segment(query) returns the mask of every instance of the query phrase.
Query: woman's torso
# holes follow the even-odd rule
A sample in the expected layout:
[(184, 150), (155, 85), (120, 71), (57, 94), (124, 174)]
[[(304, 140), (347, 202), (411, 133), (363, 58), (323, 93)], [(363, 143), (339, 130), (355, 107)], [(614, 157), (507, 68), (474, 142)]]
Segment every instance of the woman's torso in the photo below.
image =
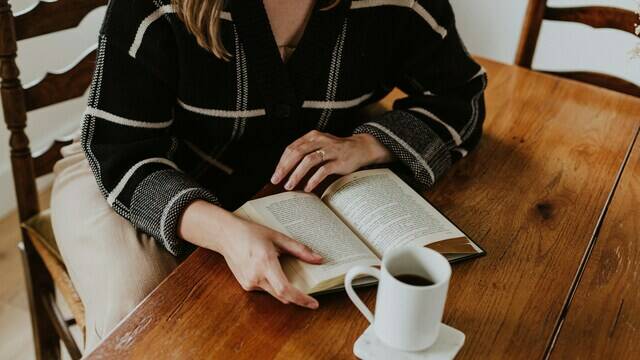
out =
[(231, 1), (221, 16), (221, 35), (223, 43), (233, 57), (229, 62), (222, 61), (199, 46), (177, 17), (170, 11), (146, 25), (134, 56), (147, 64), (172, 87), (176, 97), (173, 125), (170, 130), (178, 142), (172, 157), (178, 166), (205, 185), (215, 183), (219, 194), (232, 207), (247, 198), (267, 182), (284, 147), (313, 128), (345, 137), (364, 121), (356, 112), (362, 106), (380, 98), (389, 91), (399, 67), (392, 60), (398, 58), (397, 50), (403, 41), (397, 34), (402, 28), (402, 16), (406, 16), (407, 8), (395, 6), (375, 8), (353, 6), (363, 2), (344, 0), (331, 10), (321, 10), (322, 2), (315, 4), (303, 34), (296, 45), (296, 49), (286, 63), (282, 61), (262, 2), (258, 0)]

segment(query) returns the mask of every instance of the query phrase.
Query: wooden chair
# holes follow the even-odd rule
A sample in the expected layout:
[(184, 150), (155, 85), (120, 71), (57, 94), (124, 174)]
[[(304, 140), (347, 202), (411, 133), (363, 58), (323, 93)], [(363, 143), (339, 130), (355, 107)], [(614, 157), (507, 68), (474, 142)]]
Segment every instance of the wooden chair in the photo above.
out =
[[(637, 15), (631, 11), (612, 7), (593, 6), (561, 8), (547, 6), (547, 0), (530, 0), (525, 19), (518, 52), (516, 58), (516, 64), (531, 69), (534, 55), (543, 20), (551, 20), (582, 23), (595, 28), (604, 28), (615, 29), (631, 33), (635, 36), (634, 24), (639, 22)], [(640, 98), (640, 87), (628, 81), (608, 75), (590, 72), (544, 72), (592, 84), (635, 96)]]
[[(22, 240), (18, 246), (22, 254), (28, 294), (36, 356), (40, 359), (55, 359), (60, 357), (60, 339), (73, 359), (82, 357), (81, 351), (71, 335), (69, 327), (75, 323), (84, 331), (84, 308), (69, 278), (63, 261), (58, 251), (51, 227), (48, 211), (41, 211), (35, 179), (51, 172), (54, 164), (60, 157), (60, 148), (69, 141), (56, 141), (49, 148), (34, 155), (30, 151), (28, 138), (24, 131), (27, 119), (27, 112), (82, 96), (89, 86), (95, 61), (95, 51), (90, 50), (74, 65), (63, 72), (47, 73), (43, 79), (25, 89), (21, 84), (16, 63), (17, 41), (75, 27), (91, 10), (107, 4), (107, 0), (60, 0), (53, 2), (39, 2), (29, 9), (14, 15), (7, 0), (0, 0), (0, 61), (1, 95), (5, 122), (10, 132), (11, 161), (22, 233)], [(55, 287), (59, 290), (73, 314), (73, 319), (65, 320), (62, 316), (55, 297)]]

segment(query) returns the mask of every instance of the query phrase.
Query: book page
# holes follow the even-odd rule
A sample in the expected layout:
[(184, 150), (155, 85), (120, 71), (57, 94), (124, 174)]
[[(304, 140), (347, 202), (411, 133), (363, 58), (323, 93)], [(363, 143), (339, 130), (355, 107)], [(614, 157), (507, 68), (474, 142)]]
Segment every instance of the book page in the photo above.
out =
[(377, 265), (379, 261), (371, 250), (315, 195), (298, 192), (286, 192), (254, 200), (248, 202), (236, 212), (239, 216), (244, 217), (280, 232), (308, 246), (324, 257), (325, 261), (322, 265), (313, 265), (288, 257), (282, 259), (283, 268), (288, 277), (295, 285), (304, 290), (310, 291), (319, 284), (329, 282), (333, 285), (335, 279), (341, 279), (350, 268), (356, 265)]
[(366, 241), (379, 257), (392, 247), (407, 245), (424, 246), (447, 239), (467, 238), (459, 229), (389, 169), (377, 169), (360, 171), (343, 177), (330, 185), (322, 196), (322, 200), (338, 214), (343, 220), (359, 237)]

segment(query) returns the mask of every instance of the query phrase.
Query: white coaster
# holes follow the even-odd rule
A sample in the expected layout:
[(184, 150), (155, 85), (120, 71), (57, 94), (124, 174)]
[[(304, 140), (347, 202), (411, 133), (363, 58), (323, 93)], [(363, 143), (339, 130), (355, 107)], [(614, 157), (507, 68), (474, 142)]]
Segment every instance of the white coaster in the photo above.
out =
[(361, 336), (356, 341), (354, 345), (354, 354), (359, 358), (365, 360), (389, 359), (400, 360), (450, 360), (454, 358), (463, 345), (465, 340), (465, 335), (461, 331), (441, 323), (441, 326), (438, 337), (432, 346), (424, 350), (416, 352), (401, 351), (390, 347), (381, 342), (377, 337), (372, 326), (369, 326)]

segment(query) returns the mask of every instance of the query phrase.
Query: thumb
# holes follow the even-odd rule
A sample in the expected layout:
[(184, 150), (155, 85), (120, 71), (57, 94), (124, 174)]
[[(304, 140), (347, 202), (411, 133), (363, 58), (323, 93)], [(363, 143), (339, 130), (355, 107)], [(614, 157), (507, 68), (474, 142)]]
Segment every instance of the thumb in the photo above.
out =
[(314, 264), (319, 264), (323, 262), (322, 256), (316, 253), (311, 249), (305, 245), (284, 235), (279, 234), (274, 241), (277, 247), (284, 252), (288, 253), (306, 262)]

